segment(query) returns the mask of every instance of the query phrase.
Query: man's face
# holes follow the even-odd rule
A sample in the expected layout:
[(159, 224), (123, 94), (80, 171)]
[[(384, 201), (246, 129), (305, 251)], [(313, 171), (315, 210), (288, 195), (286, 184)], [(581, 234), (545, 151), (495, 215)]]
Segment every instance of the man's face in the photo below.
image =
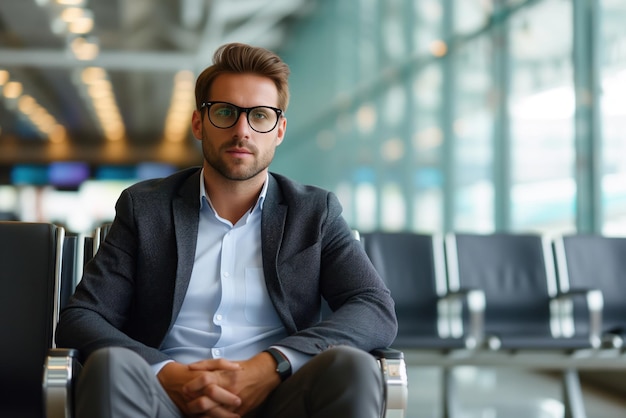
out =
[[(248, 122), (246, 113), (241, 113), (233, 126), (225, 129), (214, 126), (208, 119), (208, 109), (193, 112), (192, 129), (195, 137), (202, 141), (202, 148), (205, 161), (205, 171), (210, 170), (229, 180), (244, 181), (265, 173), (274, 157), (275, 149), (283, 140), (286, 128), (286, 119), (282, 117), (278, 119), (277, 127), (266, 133), (259, 133), (252, 129)], [(275, 84), (271, 79), (252, 74), (230, 74), (226, 73), (218, 76), (213, 82), (209, 97), (204, 98), (206, 102), (226, 102), (245, 108), (260, 106), (278, 107), (278, 94)]]

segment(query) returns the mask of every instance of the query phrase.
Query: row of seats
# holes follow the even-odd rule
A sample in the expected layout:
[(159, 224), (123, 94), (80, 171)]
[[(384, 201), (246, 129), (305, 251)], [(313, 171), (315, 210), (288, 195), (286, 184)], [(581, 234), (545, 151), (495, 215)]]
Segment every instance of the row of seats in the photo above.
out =
[(579, 234), (550, 238), (537, 234), (485, 234), (451, 233), (444, 235), (433, 235), (410, 233), (371, 232), (362, 234), (365, 250), (387, 284), (395, 301), (400, 331), (393, 346), (401, 350), (412, 350), (418, 352), (410, 361), (425, 365), (441, 365), (444, 369), (443, 416), (452, 416), (455, 405), (453, 401), (454, 389), (449, 370), (456, 365), (500, 365), (563, 370), (565, 417), (585, 417), (577, 368), (626, 368), (622, 349), (626, 319), (626, 278), (622, 277), (626, 267), (626, 238)]
[[(0, 283), (2, 287), (0, 294), (0, 326), (3, 342), (0, 346), (0, 417), (39, 418), (69, 418), (73, 416), (72, 405), (73, 383), (80, 371), (77, 351), (70, 348), (55, 348), (54, 334), (60, 311), (69, 299), (82, 275), (83, 267), (96, 253), (111, 225), (106, 224), (95, 230), (92, 236), (85, 237), (68, 233), (62, 227), (46, 223), (33, 223), (0, 221)], [(406, 370), (402, 351), (382, 348), (371, 353), (378, 358), (385, 383), (386, 407), (384, 413), (385, 418), (404, 418), (406, 411), (408, 391)]]
[[(371, 232), (360, 235), (365, 250), (390, 289), (395, 301), (400, 333), (392, 346), (398, 350), (417, 352), (411, 359), (419, 364), (440, 366), (445, 370), (443, 416), (454, 416), (454, 388), (449, 372), (454, 366), (466, 364), (489, 365), (512, 365), (535, 368), (560, 368), (564, 372), (566, 416), (584, 417), (584, 410), (576, 370), (580, 368), (626, 368), (622, 348), (626, 318), (626, 281), (620, 277), (626, 266), (626, 238), (614, 238), (592, 235), (572, 235), (551, 239), (535, 234), (449, 234), (445, 236), (410, 233)], [(82, 273), (82, 267), (94, 254), (110, 227), (105, 225), (87, 238), (69, 234), (56, 225), (0, 221), (0, 274), (3, 291), (0, 295), (0, 318), (6, 343), (0, 345), (0, 375), (2, 379), (0, 394), (0, 416), (42, 417), (44, 405), (34, 393), (41, 393), (41, 369), (53, 344), (54, 330), (60, 308), (66, 303)], [(67, 351), (56, 351), (60, 365), (67, 364)], [(66, 413), (67, 404), (45, 405)], [(533, 357), (526, 354), (537, 351), (541, 355)]]

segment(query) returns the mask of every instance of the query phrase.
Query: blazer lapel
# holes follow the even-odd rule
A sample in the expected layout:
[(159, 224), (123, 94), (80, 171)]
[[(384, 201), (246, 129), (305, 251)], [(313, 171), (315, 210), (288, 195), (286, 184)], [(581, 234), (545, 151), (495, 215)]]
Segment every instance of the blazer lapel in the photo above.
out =
[(287, 209), (286, 205), (282, 203), (282, 194), (279, 186), (274, 177), (270, 174), (267, 194), (263, 206), (261, 230), (262, 242), (262, 252), (265, 280), (269, 295), (280, 317), (287, 328), (291, 330), (295, 330), (295, 324), (289, 310), (285, 294), (283, 290), (278, 272), (278, 259), (283, 237)]
[(174, 293), (172, 319), (176, 318), (182, 305), (189, 283), (194, 262), (198, 230), (199, 216), (199, 192), (200, 188), (199, 184), (201, 171), (199, 169), (196, 173), (189, 177), (183, 184), (178, 195), (174, 197), (172, 206), (177, 253), (177, 266), (176, 281)]

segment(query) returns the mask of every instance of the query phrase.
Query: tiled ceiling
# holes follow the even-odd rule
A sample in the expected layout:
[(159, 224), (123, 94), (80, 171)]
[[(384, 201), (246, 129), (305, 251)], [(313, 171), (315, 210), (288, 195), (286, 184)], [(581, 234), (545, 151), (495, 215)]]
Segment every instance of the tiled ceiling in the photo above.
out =
[[(173, 97), (174, 80), (178, 71), (187, 70), (187, 77), (194, 76), (211, 62), (213, 51), (221, 44), (232, 41), (250, 43), (279, 51), (293, 26), (314, 7), (314, 0), (0, 0), (0, 165), (34, 160), (115, 158), (103, 151), (108, 142), (116, 142), (137, 160), (145, 158), (145, 149), (154, 149), (169, 138), (165, 128)], [(95, 101), (103, 104), (105, 98), (90, 99), (83, 70), (96, 66), (108, 81), (122, 122), (122, 130), (113, 131), (111, 122), (100, 123)], [(93, 27), (82, 35), (69, 34), (69, 23), (60, 24), (65, 9), (71, 7), (61, 3), (82, 3), (83, 15), (93, 16)], [(77, 37), (95, 41), (100, 51), (94, 59), (80, 60), (70, 52), (70, 41)], [(48, 113), (40, 127), (23, 110), (28, 102), (34, 102)], [(181, 143), (194, 143), (186, 126)], [(63, 144), (65, 151), (51, 151), (52, 143)], [(20, 87), (12, 96), (9, 90), (15, 87), (15, 81)], [(157, 158), (166, 160), (174, 154), (166, 153)], [(113, 139), (107, 139), (107, 129), (111, 130)]]

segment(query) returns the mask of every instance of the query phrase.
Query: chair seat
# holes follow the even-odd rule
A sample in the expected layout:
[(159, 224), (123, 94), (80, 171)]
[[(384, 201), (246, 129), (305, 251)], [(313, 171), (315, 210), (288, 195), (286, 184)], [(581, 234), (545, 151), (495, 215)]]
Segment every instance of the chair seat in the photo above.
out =
[(398, 335), (392, 345), (393, 348), (412, 349), (429, 349), (448, 350), (465, 348), (465, 340), (458, 338), (447, 338), (423, 336), (409, 335), (404, 336)]
[(591, 348), (591, 344), (589, 338), (580, 337), (566, 338), (547, 338), (544, 336), (524, 336), (517, 335), (513, 336), (507, 336), (499, 337), (500, 341), (500, 348), (503, 349), (531, 350), (538, 349), (563, 350), (571, 350)]

